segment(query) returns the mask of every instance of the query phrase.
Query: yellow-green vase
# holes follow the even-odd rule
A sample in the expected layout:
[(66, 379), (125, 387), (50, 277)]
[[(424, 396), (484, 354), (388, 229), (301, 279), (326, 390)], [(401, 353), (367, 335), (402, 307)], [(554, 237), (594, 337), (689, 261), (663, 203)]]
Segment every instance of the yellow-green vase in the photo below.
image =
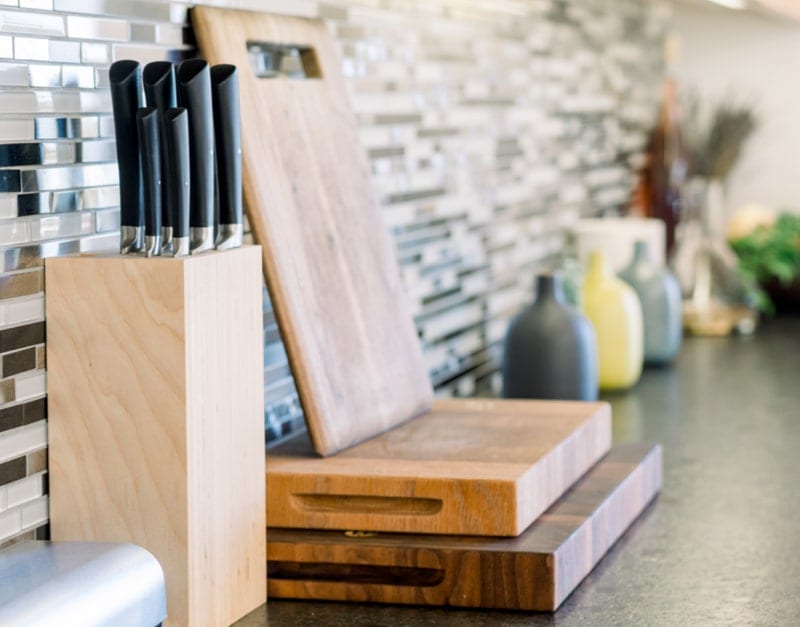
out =
[(597, 338), (599, 386), (601, 390), (617, 390), (629, 388), (637, 382), (641, 374), (644, 355), (644, 337), (641, 304), (635, 291), (607, 268), (602, 253), (595, 252), (590, 255), (588, 268), (582, 287), (582, 305), (585, 313), (594, 326)]

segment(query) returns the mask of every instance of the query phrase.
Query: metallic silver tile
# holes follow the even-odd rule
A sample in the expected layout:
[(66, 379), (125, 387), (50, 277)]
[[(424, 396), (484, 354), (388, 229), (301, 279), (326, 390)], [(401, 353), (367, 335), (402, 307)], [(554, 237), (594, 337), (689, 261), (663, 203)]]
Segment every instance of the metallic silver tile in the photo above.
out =
[(33, 87), (57, 87), (61, 86), (61, 66), (57, 65), (49, 65), (29, 64), (30, 85)]
[(0, 11), (0, 33), (26, 34), (61, 37), (66, 35), (63, 16), (43, 13), (32, 13), (20, 11), (5, 11)]
[(16, 59), (27, 60), (48, 61), (50, 57), (49, 50), (49, 43), (47, 39), (40, 38), (20, 37), (14, 37), (14, 56)]
[(85, 141), (75, 144), (75, 161), (81, 163), (116, 162), (115, 142), (111, 141)]
[(35, 10), (51, 11), (53, 8), (53, 0), (19, 0), (19, 4), (20, 8), (37, 9)]
[(108, 41), (127, 41), (129, 37), (129, 25), (125, 20), (107, 19), (91, 17), (73, 16), (71, 15), (67, 17), (67, 32), (69, 37), (79, 39), (101, 40)]
[(82, 191), (82, 209), (87, 210), (98, 209), (119, 206), (120, 202), (118, 185), (104, 187), (99, 187), (88, 189)]
[(79, 42), (56, 40), (50, 40), (49, 45), (49, 57), (51, 61), (63, 63), (81, 63), (81, 45)]
[(163, 48), (138, 44), (113, 44), (112, 57), (114, 61), (125, 59), (135, 59), (143, 64), (155, 61), (167, 60), (169, 51)]
[(113, 116), (98, 116), (99, 126), (99, 136), (104, 137), (114, 137), (114, 129)]
[(0, 224), (0, 246), (13, 246), (26, 243), (30, 241), (29, 223), (18, 220)]
[(0, 271), (6, 272), (42, 266), (44, 257), (60, 256), (79, 252), (79, 242), (75, 240), (70, 242), (50, 242), (29, 246), (24, 246), (8, 250), (0, 251)]
[(22, 141), (34, 139), (34, 120), (27, 118), (22, 119), (4, 118), (0, 120), (0, 137), (7, 141)]
[(85, 42), (81, 44), (81, 62), (88, 64), (106, 64), (110, 62), (110, 49), (108, 45), (103, 43), (93, 43)]
[(73, 144), (65, 143), (25, 143), (23, 144), (0, 144), (0, 167), (26, 166), (52, 164), (65, 164), (74, 163), (75, 157), (75, 148)]
[(158, 24), (156, 27), (156, 43), (173, 47), (181, 47), (184, 43), (189, 43), (187, 40), (190, 34), (193, 38), (193, 33), (191, 33), (184, 24)]
[(156, 24), (144, 24), (134, 23), (130, 25), (130, 41), (134, 43), (156, 43)]
[(62, 85), (66, 88), (76, 88), (89, 89), (95, 87), (95, 72), (94, 68), (89, 66), (67, 65), (62, 65)]
[(85, 212), (68, 213), (30, 219), (30, 236), (32, 241), (73, 237), (90, 234), (94, 231), (94, 214)]
[(120, 225), (120, 213), (118, 209), (110, 209), (96, 212), (96, 231), (99, 233), (110, 231), (119, 231)]
[(66, 213), (81, 210), (81, 193), (77, 191), (69, 191), (67, 192), (54, 192), (19, 194), (17, 197), (17, 212), (20, 217), (30, 215), (36, 215), (52, 213)]
[(170, 5), (169, 21), (177, 24), (183, 24), (188, 22), (188, 11), (189, 5), (181, 2), (172, 2)]
[(110, 94), (107, 90), (95, 90), (91, 91), (81, 91), (79, 95), (79, 111), (85, 113), (111, 113), (112, 109), (111, 103)]
[(130, 18), (142, 18), (157, 21), (171, 21), (170, 5), (166, 2), (162, 2), (139, 0), (54, 0), (54, 9), (58, 11), (98, 15), (120, 16)]
[(99, 124), (97, 116), (86, 116), (84, 117), (38, 117), (34, 119), (35, 131), (35, 139), (60, 139), (97, 138), (99, 135)]
[(0, 86), (7, 87), (24, 87), (29, 85), (29, 79), (27, 65), (22, 64), (0, 63)]
[(17, 201), (18, 195), (14, 194), (2, 194), (0, 197), (0, 219), (10, 219), (18, 217), (17, 210)]
[(42, 168), (35, 170), (22, 171), (21, 175), (22, 185), (22, 191), (27, 192), (69, 189), (112, 185), (118, 183), (118, 172), (116, 164), (105, 164), (103, 165), (94, 165), (48, 168)]
[(0, 36), (0, 58), (10, 59), (13, 58), (13, 38), (10, 36)]
[(4, 193), (19, 192), (21, 188), (21, 179), (19, 170), (0, 170), (0, 193)]
[(115, 252), (119, 250), (119, 232), (111, 232), (113, 233), (99, 235), (94, 237), (84, 237), (79, 242), (79, 249), (81, 253), (88, 253), (93, 254)]
[(109, 78), (109, 70), (107, 66), (103, 68), (95, 68), (95, 86), (99, 89), (108, 89), (110, 85)]

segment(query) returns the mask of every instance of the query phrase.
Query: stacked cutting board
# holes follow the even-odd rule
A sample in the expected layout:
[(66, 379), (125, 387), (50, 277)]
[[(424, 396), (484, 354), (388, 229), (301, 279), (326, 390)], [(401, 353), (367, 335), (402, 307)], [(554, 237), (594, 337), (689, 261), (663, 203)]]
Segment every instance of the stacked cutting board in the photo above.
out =
[[(407, 309), (391, 242), (385, 229), (332, 40), (322, 22), (198, 6), (191, 14), (201, 51), (211, 63), (233, 63), (241, 68), (245, 203), (254, 237), (262, 247), (266, 278), (307, 421), (308, 433), (268, 452), (266, 464), (268, 523), (268, 591), (281, 597), (551, 610), (560, 604), (659, 491), (661, 476), (660, 447), (639, 445), (611, 447), (610, 407), (602, 403), (434, 399), (413, 323)], [(247, 54), (254, 47), (298, 50), (306, 78), (259, 78)]]

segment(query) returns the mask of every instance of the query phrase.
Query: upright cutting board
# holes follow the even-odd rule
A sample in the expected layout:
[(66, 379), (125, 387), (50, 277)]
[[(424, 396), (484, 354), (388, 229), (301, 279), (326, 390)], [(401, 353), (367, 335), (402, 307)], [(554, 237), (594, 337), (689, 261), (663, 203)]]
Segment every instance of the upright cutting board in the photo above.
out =
[[(197, 6), (191, 14), (200, 50), (210, 63), (234, 63), (240, 70), (244, 200), (254, 237), (262, 245), (266, 279), (315, 450), (322, 455), (330, 455), (423, 413), (432, 402), (432, 391), (413, 322), (408, 311), (391, 242), (382, 219), (332, 39), (321, 21)], [(259, 78), (249, 63), (248, 42), (288, 44), (306, 49), (304, 56), (318, 77), (305, 79)]]
[[(234, 63), (240, 70), (245, 205), (255, 238), (263, 247), (266, 279), (296, 382), (314, 450), (271, 450), (267, 457), (267, 502), (270, 524), (298, 528), (362, 529), (453, 534), (518, 535), (610, 448), (610, 410), (606, 404), (452, 400), (432, 404), (432, 391), (411, 316), (408, 312), (391, 243), (384, 225), (332, 39), (321, 21), (198, 6), (191, 13), (200, 50), (210, 63)], [(260, 78), (249, 62), (248, 45), (290, 46), (301, 51), (308, 79)]]
[(270, 597), (491, 608), (554, 611), (580, 583), (660, 490), (662, 474), (661, 449), (658, 445), (630, 444), (618, 445), (524, 533), (515, 539), (453, 536), (427, 536), (403, 534), (350, 533), (268, 528), (268, 590)]

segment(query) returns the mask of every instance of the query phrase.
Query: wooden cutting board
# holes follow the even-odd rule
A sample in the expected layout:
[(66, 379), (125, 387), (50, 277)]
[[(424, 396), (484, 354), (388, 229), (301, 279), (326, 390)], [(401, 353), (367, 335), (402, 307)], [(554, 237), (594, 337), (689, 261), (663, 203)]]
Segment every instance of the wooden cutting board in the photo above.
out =
[[(383, 432), (426, 411), (432, 400), (432, 390), (387, 230), (384, 225), (333, 41), (322, 21), (199, 6), (190, 13), (200, 50), (210, 63), (237, 64), (240, 76), (245, 209), (256, 241), (262, 245), (266, 279), (315, 450), (326, 456)], [(308, 72), (317, 76), (309, 79), (259, 78), (248, 61), (248, 41), (286, 44), (302, 49)]]
[(270, 525), (283, 527), (501, 536), (519, 535), (610, 449), (610, 407), (604, 403), (450, 399), (437, 401), (429, 413), (330, 458), (314, 458), (305, 438), (297, 438), (267, 454), (267, 503)]
[(662, 474), (661, 447), (656, 445), (618, 445), (575, 486), (518, 538), (504, 539), (296, 530), (268, 528), (268, 594), (272, 598), (310, 599), (548, 611), (556, 610), (619, 538), (660, 490)]
[[(211, 63), (234, 63), (240, 68), (245, 202), (255, 239), (263, 247), (265, 274), (302, 403), (313, 450), (271, 450), (267, 458), (267, 505), (271, 524), (289, 527), (493, 535), (518, 535), (610, 448), (610, 411), (600, 404), (481, 401), (447, 401), (432, 407), (432, 392), (411, 316), (407, 310), (392, 245), (382, 219), (332, 39), (321, 21), (197, 6), (191, 15), (200, 49)], [(300, 51), (309, 79), (259, 78), (249, 62), (248, 45), (287, 45)]]

